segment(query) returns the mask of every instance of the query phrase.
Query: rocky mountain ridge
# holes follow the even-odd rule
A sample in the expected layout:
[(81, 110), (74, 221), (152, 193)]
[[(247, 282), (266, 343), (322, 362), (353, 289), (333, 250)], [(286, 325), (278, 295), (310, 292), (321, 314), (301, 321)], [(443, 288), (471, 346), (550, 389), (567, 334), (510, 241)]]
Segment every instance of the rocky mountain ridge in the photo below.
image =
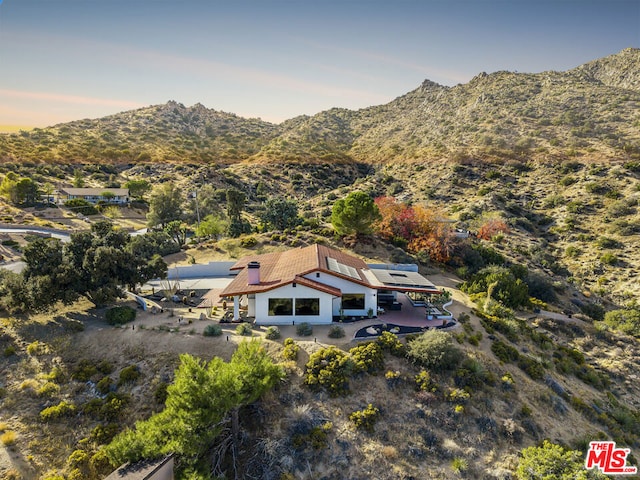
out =
[(355, 111), (335, 108), (310, 116), (299, 116), (277, 125), (257, 119), (249, 119), (207, 108), (200, 104), (188, 107), (176, 102), (142, 108), (94, 120), (81, 120), (46, 128), (0, 136), (0, 160), (6, 162), (111, 163), (178, 162), (231, 164), (243, 161), (330, 161), (384, 163), (390, 161), (474, 158), (486, 160), (522, 159), (564, 159), (572, 157), (614, 160), (640, 155), (640, 50), (631, 47), (616, 54), (593, 61), (566, 72), (518, 73), (503, 71), (479, 74), (466, 84), (448, 87), (426, 80), (416, 89), (388, 103)]

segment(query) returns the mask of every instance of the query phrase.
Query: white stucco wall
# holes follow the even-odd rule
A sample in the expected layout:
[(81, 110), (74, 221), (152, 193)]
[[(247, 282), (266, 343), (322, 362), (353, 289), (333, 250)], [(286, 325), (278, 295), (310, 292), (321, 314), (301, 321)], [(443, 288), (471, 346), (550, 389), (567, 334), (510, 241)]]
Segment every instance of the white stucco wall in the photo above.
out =
[[(273, 290), (255, 295), (255, 323), (261, 325), (290, 325), (294, 322), (299, 323), (306, 322), (310, 324), (329, 324), (333, 321), (332, 295), (298, 284), (294, 287), (290, 284)], [(269, 316), (269, 298), (290, 298), (294, 299), (294, 314), (295, 312), (295, 298), (319, 298), (319, 315), (311, 315), (305, 316), (297, 315)]]
[[(361, 310), (350, 309), (343, 312), (345, 316), (366, 316), (370, 307), (374, 313), (377, 311), (377, 305), (376, 290), (368, 287), (357, 284), (336, 276), (322, 272), (318, 272), (320, 276), (316, 276), (316, 272), (304, 276), (311, 280), (335, 287), (341, 290), (343, 294), (365, 294), (365, 308)], [(340, 316), (341, 298), (335, 298), (332, 303), (332, 316)]]

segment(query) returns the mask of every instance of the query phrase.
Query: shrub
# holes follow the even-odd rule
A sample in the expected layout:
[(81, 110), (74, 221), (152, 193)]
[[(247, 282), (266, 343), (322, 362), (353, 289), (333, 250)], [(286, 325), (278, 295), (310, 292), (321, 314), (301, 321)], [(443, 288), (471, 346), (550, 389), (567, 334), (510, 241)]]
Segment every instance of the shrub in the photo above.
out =
[(34, 356), (40, 353), (43, 353), (44, 349), (44, 347), (40, 342), (36, 341), (34, 341), (27, 346), (26, 350), (28, 355), (33, 356)]
[(222, 329), (219, 325), (215, 324), (208, 324), (203, 331), (203, 335), (206, 336), (213, 336), (217, 337), (222, 335)]
[(245, 236), (240, 239), (240, 246), (244, 248), (251, 248), (257, 245), (258, 241), (257, 240), (254, 236)]
[(335, 338), (335, 339), (339, 338), (343, 338), (345, 336), (345, 332), (343, 328), (339, 326), (332, 326), (329, 331), (328, 336), (330, 338)]
[(531, 378), (535, 380), (541, 380), (544, 376), (545, 370), (543, 365), (538, 361), (526, 356), (521, 355), (518, 361), (518, 366)]
[(46, 382), (39, 388), (37, 392), (38, 396), (43, 397), (51, 397), (58, 393), (60, 389), (60, 387), (54, 383), (52, 382)]
[(287, 360), (293, 360), (293, 361), (297, 360), (298, 354), (300, 347), (296, 344), (292, 338), (286, 338), (284, 341), (284, 348), (282, 352), (282, 356)]
[(118, 385), (123, 385), (128, 383), (132, 383), (138, 379), (141, 375), (141, 374), (137, 365), (131, 365), (122, 369), (119, 375)]
[(104, 395), (108, 394), (111, 390), (112, 385), (114, 381), (108, 376), (106, 376), (96, 383), (96, 388), (100, 393)]
[(604, 324), (612, 330), (621, 332), (633, 336), (640, 337), (640, 309), (619, 309), (607, 312), (604, 316)]
[(64, 417), (68, 417), (72, 415), (77, 411), (76, 407), (72, 404), (65, 401), (61, 401), (58, 405), (53, 406), (43, 409), (40, 413), (40, 417), (42, 421), (48, 422), (52, 420), (56, 420)]
[(517, 349), (499, 340), (495, 340), (491, 345), (491, 349), (495, 356), (500, 360), (507, 363), (519, 360), (520, 355)]
[(4, 358), (12, 356), (16, 354), (16, 350), (15, 346), (11, 345), (5, 348), (3, 352), (3, 356), (6, 357)]
[(605, 252), (600, 258), (600, 261), (604, 264), (613, 266), (617, 264), (618, 262), (618, 257), (614, 254), (609, 252)]
[(76, 368), (72, 374), (72, 378), (78, 381), (85, 382), (89, 380), (98, 373), (98, 369), (95, 364), (88, 360), (81, 360)]
[(110, 325), (119, 326), (135, 320), (136, 316), (136, 309), (129, 306), (123, 305), (125, 306), (118, 306), (108, 309), (105, 316), (107, 321)]
[(296, 332), (298, 336), (310, 336), (313, 334), (313, 330), (312, 326), (308, 323), (307, 322), (303, 322), (303, 323), (298, 324), (296, 328)]
[(379, 409), (375, 407), (370, 403), (366, 408), (362, 410), (352, 412), (349, 417), (350, 421), (352, 421), (356, 428), (364, 430), (370, 433), (374, 431), (375, 424), (379, 419), (380, 414)]
[(392, 389), (396, 387), (400, 382), (401, 380), (401, 376), (399, 371), (388, 371), (385, 373), (385, 377), (387, 384), (387, 386)]
[(350, 357), (344, 352), (334, 347), (329, 347), (318, 350), (311, 355), (306, 365), (305, 384), (309, 385), (312, 389), (324, 389), (328, 391), (330, 395), (336, 396), (348, 393), (348, 376), (350, 376), (353, 370), (353, 363)]
[(369, 342), (358, 345), (349, 351), (354, 364), (354, 372), (362, 372), (373, 373), (380, 370), (384, 367), (384, 355), (382, 350), (378, 343), (374, 342)]
[(406, 349), (405, 347), (395, 334), (387, 331), (383, 331), (376, 341), (384, 351), (388, 351), (395, 356), (404, 356), (406, 353)]
[(237, 335), (246, 336), (252, 336), (252, 328), (251, 324), (244, 322), (237, 325), (235, 331)]
[(84, 199), (78, 198), (65, 201), (64, 205), (75, 213), (87, 216), (90, 215), (94, 215), (99, 214), (97, 210), (91, 203)]
[(5, 446), (11, 446), (15, 444), (17, 436), (15, 432), (13, 431), (6, 431), (1, 435), (0, 436), (0, 443), (1, 443)]
[(461, 358), (461, 353), (459, 349), (454, 346), (451, 335), (440, 330), (430, 330), (408, 342), (407, 354), (413, 361), (427, 368), (437, 371), (455, 369)]
[(269, 326), (266, 330), (265, 334), (265, 338), (269, 339), (270, 340), (276, 340), (280, 338), (281, 336), (279, 328), (276, 326)]
[(454, 472), (458, 474), (465, 472), (468, 468), (468, 464), (467, 460), (461, 457), (455, 457), (451, 463), (451, 467)]
[(44, 375), (44, 379), (50, 381), (54, 382), (58, 384), (62, 384), (65, 382), (66, 378), (64, 373), (62, 369), (61, 368), (56, 366), (52, 368), (51, 372), (48, 374)]
[(418, 391), (424, 391), (435, 392), (437, 389), (437, 385), (431, 378), (429, 372), (425, 370), (421, 370), (415, 377), (416, 387)]

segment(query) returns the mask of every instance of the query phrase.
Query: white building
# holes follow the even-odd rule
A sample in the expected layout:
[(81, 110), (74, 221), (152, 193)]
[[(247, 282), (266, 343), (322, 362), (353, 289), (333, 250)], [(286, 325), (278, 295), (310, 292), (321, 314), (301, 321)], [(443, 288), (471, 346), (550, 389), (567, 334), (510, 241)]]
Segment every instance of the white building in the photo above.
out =
[(377, 314), (379, 293), (388, 294), (397, 291), (436, 294), (441, 293), (433, 284), (416, 272), (385, 269), (370, 269), (363, 260), (325, 246), (316, 244), (308, 247), (242, 258), (230, 270), (240, 272), (220, 295), (234, 299), (234, 319), (239, 319), (241, 309), (246, 309), (246, 316), (255, 320), (255, 324), (272, 325), (281, 325), (305, 322), (312, 324), (330, 324), (335, 318), (371, 316)]

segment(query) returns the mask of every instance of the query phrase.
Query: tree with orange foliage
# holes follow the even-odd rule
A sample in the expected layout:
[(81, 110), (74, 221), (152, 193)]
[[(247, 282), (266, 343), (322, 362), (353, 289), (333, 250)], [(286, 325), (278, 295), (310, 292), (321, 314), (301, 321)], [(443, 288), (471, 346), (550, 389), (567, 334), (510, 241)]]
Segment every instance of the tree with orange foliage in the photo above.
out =
[(499, 218), (490, 218), (482, 224), (477, 233), (477, 237), (485, 240), (489, 240), (495, 235), (499, 233), (508, 233), (509, 229), (505, 222)]
[(430, 209), (420, 205), (412, 206), (398, 202), (394, 197), (379, 197), (374, 200), (382, 218), (373, 226), (380, 236), (389, 240), (403, 239), (407, 244), (407, 249), (414, 254), (425, 250), (433, 260), (443, 262), (449, 259), (453, 246), (454, 237), (444, 217), (438, 210)]

